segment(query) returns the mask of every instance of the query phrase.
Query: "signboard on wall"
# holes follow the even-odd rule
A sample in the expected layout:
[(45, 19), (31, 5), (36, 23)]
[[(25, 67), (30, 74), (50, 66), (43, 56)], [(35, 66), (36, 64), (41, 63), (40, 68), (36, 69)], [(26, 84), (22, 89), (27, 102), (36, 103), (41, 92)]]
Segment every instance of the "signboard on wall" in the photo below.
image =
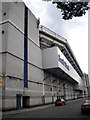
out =
[(0, 79), (0, 87), (2, 87), (3, 81), (1, 76)]
[(66, 69), (69, 70), (69, 66), (64, 59), (62, 59), (60, 55), (58, 55), (58, 59), (60, 63), (64, 66), (65, 66)]
[(58, 91), (61, 92), (62, 92), (60, 88)]

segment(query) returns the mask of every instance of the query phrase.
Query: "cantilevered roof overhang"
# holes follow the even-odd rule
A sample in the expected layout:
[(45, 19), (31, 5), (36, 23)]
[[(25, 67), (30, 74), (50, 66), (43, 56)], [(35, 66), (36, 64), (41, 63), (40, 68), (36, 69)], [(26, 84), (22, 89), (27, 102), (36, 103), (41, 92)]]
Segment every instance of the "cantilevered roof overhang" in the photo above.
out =
[(62, 80), (63, 80), (72, 84), (77, 84), (75, 83), (80, 84), (82, 82), (82, 78), (80, 77), (76, 71), (71, 65), (65, 57), (58, 47), (55, 46), (55, 47), (44, 49), (42, 51), (42, 55), (43, 69), (51, 74), (52, 74), (54, 75)]
[(61, 69), (59, 68), (53, 68), (49, 69), (45, 69), (43, 70), (54, 76), (57, 78), (59, 78), (61, 82), (64, 82), (69, 83), (73, 85), (78, 84), (78, 82), (71, 77)]

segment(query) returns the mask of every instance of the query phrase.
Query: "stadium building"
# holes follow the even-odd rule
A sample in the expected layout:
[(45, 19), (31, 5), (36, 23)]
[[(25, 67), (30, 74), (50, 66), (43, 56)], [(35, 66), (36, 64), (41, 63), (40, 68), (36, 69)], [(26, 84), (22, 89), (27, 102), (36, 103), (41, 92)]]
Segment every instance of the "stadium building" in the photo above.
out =
[(0, 16), (0, 26), (1, 31), (0, 36), (0, 89), (2, 92), (2, 106), (3, 110), (14, 109), (18, 109), (25, 108), (38, 105), (42, 105), (52, 103), (56, 100), (58, 96), (62, 97), (66, 100), (70, 100), (80, 98), (78, 97), (83, 97), (88, 95), (88, 89), (86, 85), (86, 78), (77, 61), (69, 44), (67, 40), (56, 33), (45, 27), (40, 25), (40, 20), (36, 18), (32, 12), (27, 8), (23, 2), (2, 2), (2, 8), (0, 11), (0, 15), (2, 18), (2, 20)]

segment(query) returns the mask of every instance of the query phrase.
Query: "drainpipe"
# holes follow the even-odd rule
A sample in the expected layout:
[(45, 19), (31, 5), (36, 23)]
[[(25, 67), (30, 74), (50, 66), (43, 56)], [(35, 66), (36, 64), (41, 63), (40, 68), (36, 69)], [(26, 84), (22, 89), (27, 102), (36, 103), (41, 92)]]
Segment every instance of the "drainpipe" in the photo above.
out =
[(42, 39), (40, 36), (40, 38), (40, 50), (42, 47), (41, 43)]
[(24, 88), (28, 88), (28, 9), (26, 5), (25, 6), (24, 22)]
[(53, 89), (53, 82), (52, 84), (52, 104), (54, 102), (54, 98)]

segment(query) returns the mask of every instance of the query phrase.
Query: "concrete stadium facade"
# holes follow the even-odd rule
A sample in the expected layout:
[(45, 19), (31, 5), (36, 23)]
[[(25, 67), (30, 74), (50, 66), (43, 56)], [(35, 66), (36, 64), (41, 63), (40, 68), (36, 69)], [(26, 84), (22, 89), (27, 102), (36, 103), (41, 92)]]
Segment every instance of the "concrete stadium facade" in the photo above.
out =
[(57, 99), (57, 96), (62, 96), (64, 99), (69, 100), (76, 99), (80, 97), (88, 96), (88, 88), (86, 84), (86, 77), (84, 77), (84, 74), (81, 69), (75, 57), (67, 40), (64, 38), (45, 27), (39, 25), (39, 20), (37, 20), (33, 13), (27, 8), (23, 2), (2, 2), (2, 9), (0, 12), (1, 17), (2, 15), (2, 19), (0, 19), (0, 28), (2, 32), (0, 36), (0, 78), (2, 82), (2, 84), (0, 88), (2, 91), (2, 108), (3, 110), (14, 109), (18, 109), (25, 108), (38, 105), (42, 105), (52, 103)]

